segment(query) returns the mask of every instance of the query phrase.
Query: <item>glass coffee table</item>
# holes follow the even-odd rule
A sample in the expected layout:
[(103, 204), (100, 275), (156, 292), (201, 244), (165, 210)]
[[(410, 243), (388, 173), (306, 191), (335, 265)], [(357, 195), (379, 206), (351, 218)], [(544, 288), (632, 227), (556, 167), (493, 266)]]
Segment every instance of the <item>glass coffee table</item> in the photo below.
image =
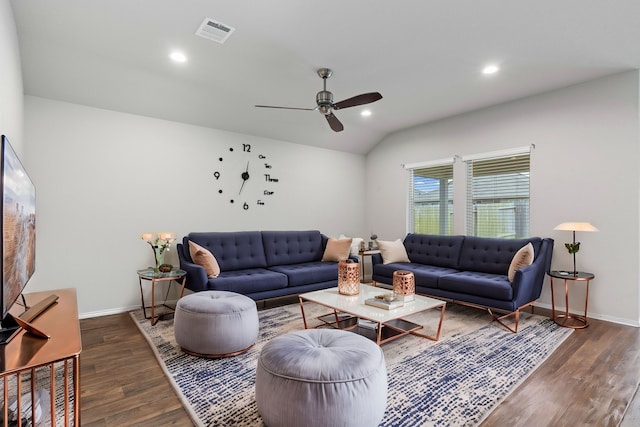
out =
[[(309, 329), (304, 308), (304, 301), (310, 302), (330, 308), (333, 312), (317, 317), (322, 323), (318, 327), (329, 326), (345, 330), (350, 330), (370, 338), (380, 345), (409, 334), (436, 341), (439, 339), (443, 318), (447, 302), (415, 294), (414, 301), (405, 302), (403, 306), (392, 309), (380, 308), (365, 304), (365, 300), (381, 294), (391, 293), (391, 291), (383, 288), (361, 284), (359, 295), (350, 296), (339, 294), (338, 288), (332, 288), (305, 293), (298, 296), (305, 329)], [(403, 319), (409, 316), (430, 309), (441, 309), (436, 334), (428, 335), (417, 332), (418, 330), (423, 329), (422, 325)]]

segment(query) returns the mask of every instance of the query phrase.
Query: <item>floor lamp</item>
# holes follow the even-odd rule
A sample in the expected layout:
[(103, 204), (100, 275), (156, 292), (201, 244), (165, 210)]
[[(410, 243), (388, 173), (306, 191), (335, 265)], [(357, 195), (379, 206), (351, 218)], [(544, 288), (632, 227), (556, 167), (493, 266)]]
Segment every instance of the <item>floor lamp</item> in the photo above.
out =
[(553, 229), (555, 230), (568, 231), (572, 231), (573, 237), (573, 243), (565, 243), (565, 247), (566, 247), (569, 253), (573, 255), (573, 270), (571, 273), (575, 276), (579, 275), (576, 266), (576, 254), (580, 248), (580, 242), (576, 242), (575, 237), (576, 231), (581, 231), (594, 232), (599, 230), (591, 224), (587, 222), (566, 222), (560, 224)]

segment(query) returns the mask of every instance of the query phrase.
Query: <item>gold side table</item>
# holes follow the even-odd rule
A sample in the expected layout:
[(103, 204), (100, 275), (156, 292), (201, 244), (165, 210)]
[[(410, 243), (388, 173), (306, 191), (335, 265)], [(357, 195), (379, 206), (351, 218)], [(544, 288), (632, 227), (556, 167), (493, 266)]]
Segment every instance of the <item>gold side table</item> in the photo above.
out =
[[(556, 271), (558, 270), (549, 272), (550, 279), (552, 302), (552, 318), (560, 326), (576, 329), (586, 328), (588, 325), (587, 316), (588, 302), (589, 284), (591, 280), (595, 278), (594, 274), (586, 272), (578, 272)], [(569, 283), (584, 283), (586, 287), (586, 291), (584, 311), (584, 315), (582, 316), (569, 313)], [(553, 279), (564, 279), (565, 299), (565, 309), (564, 313), (556, 314), (553, 287)]]
[[(184, 291), (186, 280), (186, 271), (178, 269), (173, 269), (169, 272), (164, 273), (157, 271), (152, 268), (142, 269), (137, 271), (139, 278), (142, 306), (145, 319), (150, 319), (152, 326), (156, 324), (160, 317), (175, 312), (175, 307), (167, 305), (167, 298), (173, 281), (177, 282), (181, 287), (179, 298), (182, 298)], [(155, 304), (155, 283), (164, 281), (168, 281), (167, 291), (163, 302), (159, 304)], [(142, 284), (142, 280), (151, 281), (151, 306), (147, 307), (145, 304)], [(155, 306), (168, 308), (170, 311), (155, 315)], [(148, 317), (146, 313), (146, 308), (151, 308), (151, 317)]]
[[(371, 283), (372, 281), (365, 282), (365, 257), (371, 257), (375, 254), (380, 253), (380, 250), (376, 249), (371, 249), (369, 250), (359, 251), (358, 255), (360, 256), (361, 260), (361, 269), (362, 283)], [(372, 270), (372, 274), (373, 276), (373, 272)]]

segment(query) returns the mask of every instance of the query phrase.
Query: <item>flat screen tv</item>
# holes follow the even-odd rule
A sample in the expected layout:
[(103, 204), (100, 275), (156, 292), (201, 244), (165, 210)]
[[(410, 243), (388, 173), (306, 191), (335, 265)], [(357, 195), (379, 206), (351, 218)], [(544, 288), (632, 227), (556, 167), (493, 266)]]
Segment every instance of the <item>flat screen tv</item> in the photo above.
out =
[(7, 329), (6, 320), (8, 311), (20, 295), (35, 271), (36, 236), (35, 187), (5, 135), (1, 137), (0, 158), (0, 167), (2, 214), (2, 286), (0, 294), (0, 306), (2, 310), (3, 329)]

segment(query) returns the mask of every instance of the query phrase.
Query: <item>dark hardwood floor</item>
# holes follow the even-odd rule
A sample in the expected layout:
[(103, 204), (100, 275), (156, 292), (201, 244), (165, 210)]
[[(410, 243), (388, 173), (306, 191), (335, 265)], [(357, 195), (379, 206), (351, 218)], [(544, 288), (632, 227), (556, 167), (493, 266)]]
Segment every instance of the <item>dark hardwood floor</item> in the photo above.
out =
[[(577, 330), (522, 384), (483, 422), (482, 426), (617, 426), (640, 380), (640, 329), (591, 319), (590, 326), (583, 330)], [(189, 426), (193, 425), (165, 376), (148, 344), (128, 314), (120, 314), (81, 320), (83, 351), (81, 355), (81, 420), (83, 426)]]
[(128, 313), (119, 314), (80, 320), (83, 349), (81, 356), (81, 426), (192, 426), (193, 424), (166, 378), (145, 338), (141, 334)]

